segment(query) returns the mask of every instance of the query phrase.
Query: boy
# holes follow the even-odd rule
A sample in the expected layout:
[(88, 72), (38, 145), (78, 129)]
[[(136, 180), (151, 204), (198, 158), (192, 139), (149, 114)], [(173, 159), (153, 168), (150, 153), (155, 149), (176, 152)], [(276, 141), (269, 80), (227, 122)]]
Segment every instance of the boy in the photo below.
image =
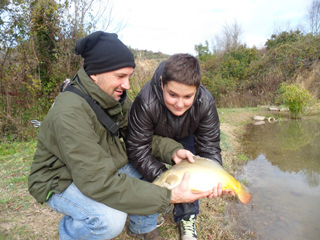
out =
[[(222, 164), (220, 144), (220, 123), (214, 99), (207, 89), (201, 83), (201, 71), (199, 61), (191, 55), (187, 54), (177, 54), (172, 56), (166, 61), (162, 62), (157, 68), (151, 81), (146, 84), (139, 93), (131, 107), (129, 115), (129, 126), (127, 138), (127, 151), (129, 160), (141, 175), (147, 180), (151, 182), (159, 175), (166, 170), (166, 166), (152, 156), (151, 151), (152, 135), (157, 135), (171, 138), (182, 144), (185, 148), (194, 154), (209, 158)], [(183, 203), (174, 205), (174, 220), (180, 224), (181, 239), (197, 239), (195, 224), (196, 217), (199, 212), (199, 203), (196, 201), (192, 203)], [(211, 197), (217, 197), (228, 193), (221, 190), (220, 184)]]

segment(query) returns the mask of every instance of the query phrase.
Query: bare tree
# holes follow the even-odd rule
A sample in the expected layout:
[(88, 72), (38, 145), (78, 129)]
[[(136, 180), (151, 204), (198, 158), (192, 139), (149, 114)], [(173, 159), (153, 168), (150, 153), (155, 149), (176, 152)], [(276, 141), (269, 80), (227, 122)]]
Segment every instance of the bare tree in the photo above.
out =
[(243, 33), (242, 27), (240, 26), (236, 20), (231, 24), (226, 23), (222, 26), (222, 30), (220, 34), (215, 36), (215, 43), (214, 50), (218, 52), (227, 52), (237, 48), (242, 44), (241, 41), (241, 36)]
[(114, 23), (115, 21), (113, 14), (113, 12), (115, 5), (112, 0), (69, 0), (73, 3), (74, 19), (74, 35), (75, 39), (81, 37), (87, 33), (92, 31), (99, 30), (105, 31), (107, 30), (111, 30), (116, 33), (122, 30), (125, 26), (122, 21), (116, 24)]
[(271, 34), (277, 35), (281, 34), (283, 32), (290, 32), (288, 31), (292, 30), (291, 23), (289, 19), (288, 21), (278, 22), (275, 21), (273, 25), (273, 33)]
[(307, 17), (307, 21), (308, 21), (311, 33), (315, 36), (319, 35), (320, 33), (320, 1), (318, 0), (314, 0), (311, 5), (308, 9)]
[(116, 23), (115, 18), (114, 10), (116, 6), (116, 5), (113, 1), (109, 0), (108, 1), (104, 0), (96, 0), (98, 6), (97, 6), (99, 10), (96, 13), (96, 27), (99, 27), (100, 30), (107, 31), (105, 30), (111, 31), (117, 33), (124, 29), (125, 25), (121, 19), (121, 21)]

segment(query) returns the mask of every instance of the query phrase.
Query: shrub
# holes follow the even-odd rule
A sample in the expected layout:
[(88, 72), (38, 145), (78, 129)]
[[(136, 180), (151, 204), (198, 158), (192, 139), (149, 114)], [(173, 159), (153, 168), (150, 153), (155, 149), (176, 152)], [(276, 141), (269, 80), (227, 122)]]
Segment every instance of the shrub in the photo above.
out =
[(231, 78), (236, 79), (240, 82), (244, 80), (250, 63), (256, 60), (258, 56), (258, 51), (255, 47), (251, 48), (248, 48), (244, 46), (242, 46), (230, 52), (226, 53), (222, 56), (222, 60), (220, 68), (220, 72), (223, 77), (226, 78)]
[(275, 47), (279, 46), (283, 44), (290, 44), (294, 42), (298, 42), (303, 36), (302, 32), (300, 30), (292, 31), (292, 30), (288, 32), (285, 31), (279, 34), (280, 35), (273, 34), (271, 37), (271, 39), (268, 39), (265, 45), (268, 49), (271, 49)]
[(312, 95), (308, 92), (308, 90), (302, 88), (301, 85), (297, 84), (290, 84), (282, 83), (279, 90), (280, 94), (279, 99), (282, 103), (288, 107), (291, 115), (291, 117), (296, 119), (301, 117), (304, 111), (304, 108), (311, 103), (313, 99)]

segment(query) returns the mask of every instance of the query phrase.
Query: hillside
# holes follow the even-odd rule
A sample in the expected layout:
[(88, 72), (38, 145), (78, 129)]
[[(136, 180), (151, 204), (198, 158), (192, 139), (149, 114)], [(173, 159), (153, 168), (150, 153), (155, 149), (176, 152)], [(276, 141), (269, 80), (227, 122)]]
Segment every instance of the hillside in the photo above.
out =
[(161, 52), (153, 52), (148, 50), (144, 50), (134, 49), (130, 47), (129, 48), (133, 54), (136, 60), (137, 59), (144, 59), (148, 60), (152, 59), (157, 60), (162, 60), (166, 59), (171, 55), (165, 54), (164, 54)]
[[(318, 100), (320, 96), (320, 65), (319, 61), (320, 51), (320, 37), (309, 34), (305, 35), (298, 31), (291, 31), (272, 36), (267, 42), (264, 48), (258, 49), (254, 47), (249, 48), (245, 45), (241, 45), (223, 52), (199, 52), (198, 57), (200, 61), (202, 72), (202, 82), (215, 98), (218, 107), (254, 107), (258, 105), (267, 105), (282, 104), (278, 100), (278, 91), (281, 83), (299, 83), (302, 88), (306, 88)], [(73, 49), (72, 43), (65, 51), (61, 51), (54, 54), (51, 62), (41, 61), (37, 58), (32, 58), (33, 47), (27, 41), (20, 46), (10, 50), (3, 61), (3, 66), (0, 70), (0, 93), (0, 139), (10, 140), (23, 139), (34, 139), (36, 135), (30, 124), (31, 119), (43, 119), (58, 93), (61, 83), (67, 78), (71, 78), (82, 64), (82, 59), (72, 53)], [(169, 55), (145, 50), (131, 49), (136, 59), (136, 67), (131, 80), (131, 89), (128, 93), (131, 100), (135, 98), (143, 85), (152, 78), (154, 72), (161, 61), (167, 59)], [(65, 47), (62, 41), (60, 48)]]

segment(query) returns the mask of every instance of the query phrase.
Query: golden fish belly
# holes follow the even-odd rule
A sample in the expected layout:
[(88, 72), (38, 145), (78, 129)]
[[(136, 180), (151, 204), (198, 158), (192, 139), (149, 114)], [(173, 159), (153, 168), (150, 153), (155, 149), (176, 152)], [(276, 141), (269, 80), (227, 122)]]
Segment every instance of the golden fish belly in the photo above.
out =
[(249, 203), (251, 199), (251, 194), (247, 190), (245, 186), (239, 182), (232, 176), (223, 169), (220, 164), (215, 161), (208, 159), (195, 156), (194, 155), (195, 163), (191, 163), (186, 160), (180, 163), (175, 165), (170, 169), (160, 175), (153, 183), (160, 186), (170, 189), (176, 187), (181, 183), (183, 176), (185, 172), (189, 172), (190, 176), (188, 187), (193, 191), (198, 192), (210, 190), (217, 187), (218, 183), (222, 183), (223, 190), (227, 190), (234, 191), (238, 197), (241, 202), (245, 204)]

